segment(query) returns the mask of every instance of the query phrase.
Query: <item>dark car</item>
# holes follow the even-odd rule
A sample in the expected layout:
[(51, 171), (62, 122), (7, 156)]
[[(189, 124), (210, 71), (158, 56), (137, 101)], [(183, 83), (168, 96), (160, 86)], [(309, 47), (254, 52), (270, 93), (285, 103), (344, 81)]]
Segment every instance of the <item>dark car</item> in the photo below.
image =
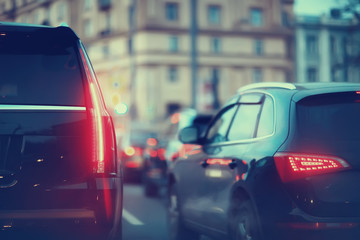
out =
[[(2, 233), (16, 233), (22, 229), (42, 228), (50, 233), (52, 228), (61, 233), (81, 229), (79, 237), (99, 234), (102, 239), (107, 239), (115, 236), (119, 239), (121, 229), (122, 209), (122, 179), (116, 152), (116, 144), (112, 120), (107, 112), (92, 66), (82, 44), (76, 34), (69, 27), (47, 27), (0, 22), (0, 220)], [(20, 236), (20, 239), (32, 239), (30, 235)]]
[(147, 146), (144, 150), (144, 169), (143, 178), (144, 190), (145, 196), (152, 197), (160, 195), (161, 189), (167, 188), (167, 163), (165, 157), (165, 152), (166, 142), (158, 140), (157, 138), (147, 138)]
[(179, 132), (184, 128), (190, 126), (196, 126), (201, 133), (206, 127), (212, 118), (212, 113), (200, 113), (193, 109), (185, 109), (181, 111), (173, 114), (170, 118), (170, 123), (165, 132), (163, 139), (167, 142), (166, 146), (165, 157), (169, 165), (175, 160), (179, 157), (185, 156), (187, 152), (197, 146), (193, 144), (185, 144), (180, 141), (178, 137)]
[(124, 178), (125, 182), (141, 183), (143, 179), (144, 169), (144, 151), (147, 145), (147, 139), (154, 136), (154, 133), (149, 132), (148, 130), (138, 129), (132, 129), (126, 136), (123, 140), (122, 146), (119, 153), (121, 161), (124, 167)]
[(332, 83), (299, 84), (281, 83), (259, 83), (242, 88), (219, 112), (209, 126), (204, 137), (199, 138), (195, 127), (185, 128), (179, 135), (183, 142), (200, 144), (199, 148), (192, 151), (184, 158), (179, 159), (175, 162), (170, 179), (169, 210), (171, 233), (171, 239), (199, 239), (200, 234), (212, 235), (221, 239), (251, 240), (295, 239), (299, 240), (318, 239), (324, 240), (337, 239), (360, 239), (360, 151), (360, 84)]

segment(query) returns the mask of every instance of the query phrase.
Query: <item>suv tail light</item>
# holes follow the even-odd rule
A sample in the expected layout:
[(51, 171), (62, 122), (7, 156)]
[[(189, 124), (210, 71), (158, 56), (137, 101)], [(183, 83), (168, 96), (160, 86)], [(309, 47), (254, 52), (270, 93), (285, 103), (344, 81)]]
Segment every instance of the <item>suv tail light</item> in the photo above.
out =
[(332, 156), (327, 156), (311, 154), (289, 153), (276, 153), (274, 156), (275, 164), (282, 181), (287, 182), (316, 175), (324, 174), (339, 171), (350, 168), (349, 164), (344, 160), (338, 157)]
[(113, 124), (111, 118), (106, 109), (99, 86), (98, 85), (94, 72), (89, 68), (90, 63), (85, 55), (83, 50), (81, 49), (80, 53), (84, 63), (85, 70), (87, 77), (89, 85), (88, 86), (91, 105), (88, 108), (90, 113), (92, 128), (92, 152), (93, 172), (102, 174), (108, 172), (115, 172), (116, 168), (116, 145), (114, 133), (114, 129)]

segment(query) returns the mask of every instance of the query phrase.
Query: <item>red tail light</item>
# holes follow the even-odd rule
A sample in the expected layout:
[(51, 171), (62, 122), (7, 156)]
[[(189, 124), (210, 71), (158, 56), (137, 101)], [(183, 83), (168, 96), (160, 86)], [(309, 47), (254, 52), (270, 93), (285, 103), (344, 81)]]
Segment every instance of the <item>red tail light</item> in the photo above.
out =
[(316, 175), (324, 174), (343, 170), (350, 167), (348, 163), (344, 160), (338, 157), (332, 156), (313, 155), (294, 153), (276, 153), (274, 157), (275, 163), (279, 174), (283, 182), (287, 182)]
[(157, 154), (158, 154), (160, 160), (165, 160), (165, 154), (166, 150), (163, 148), (161, 148), (157, 150)]
[(114, 172), (116, 168), (116, 145), (114, 133), (114, 129), (111, 118), (106, 109), (99, 86), (98, 85), (94, 72), (89, 68), (89, 64), (90, 64), (83, 51), (80, 51), (81, 55), (83, 59), (85, 70), (89, 84), (88, 86), (91, 105), (88, 107), (92, 123), (92, 145), (93, 153), (92, 151), (93, 172), (96, 173)]

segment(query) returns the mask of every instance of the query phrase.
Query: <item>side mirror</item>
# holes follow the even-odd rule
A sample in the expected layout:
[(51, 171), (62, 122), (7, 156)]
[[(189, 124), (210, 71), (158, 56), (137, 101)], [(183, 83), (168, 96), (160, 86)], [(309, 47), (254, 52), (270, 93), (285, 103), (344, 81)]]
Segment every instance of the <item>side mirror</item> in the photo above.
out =
[(187, 127), (181, 130), (179, 134), (179, 139), (182, 143), (189, 144), (198, 144), (199, 142), (199, 130), (197, 127), (193, 126), (189, 127)]

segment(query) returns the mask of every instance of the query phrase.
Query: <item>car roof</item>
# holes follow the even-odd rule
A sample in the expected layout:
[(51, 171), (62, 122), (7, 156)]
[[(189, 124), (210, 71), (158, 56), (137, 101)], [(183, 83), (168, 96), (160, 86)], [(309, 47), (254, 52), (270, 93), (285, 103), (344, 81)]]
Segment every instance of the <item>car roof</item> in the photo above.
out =
[(39, 33), (50, 34), (52, 33), (61, 35), (61, 37), (65, 37), (77, 39), (79, 38), (76, 34), (70, 27), (63, 25), (56, 27), (42, 25), (28, 24), (23, 23), (7, 22), (1, 22), (0, 20), (0, 33), (4, 33), (3, 31), (19, 32)]
[(292, 83), (270, 82), (263, 82), (261, 83), (256, 83), (247, 85), (238, 89), (238, 93), (242, 93), (251, 92), (258, 90), (264, 90), (272, 93), (279, 92), (288, 92), (294, 101), (297, 102), (305, 97), (313, 95), (330, 93), (343, 92), (356, 91), (356, 92), (360, 91), (360, 83), (336, 82), (327, 82), (305, 83)]

